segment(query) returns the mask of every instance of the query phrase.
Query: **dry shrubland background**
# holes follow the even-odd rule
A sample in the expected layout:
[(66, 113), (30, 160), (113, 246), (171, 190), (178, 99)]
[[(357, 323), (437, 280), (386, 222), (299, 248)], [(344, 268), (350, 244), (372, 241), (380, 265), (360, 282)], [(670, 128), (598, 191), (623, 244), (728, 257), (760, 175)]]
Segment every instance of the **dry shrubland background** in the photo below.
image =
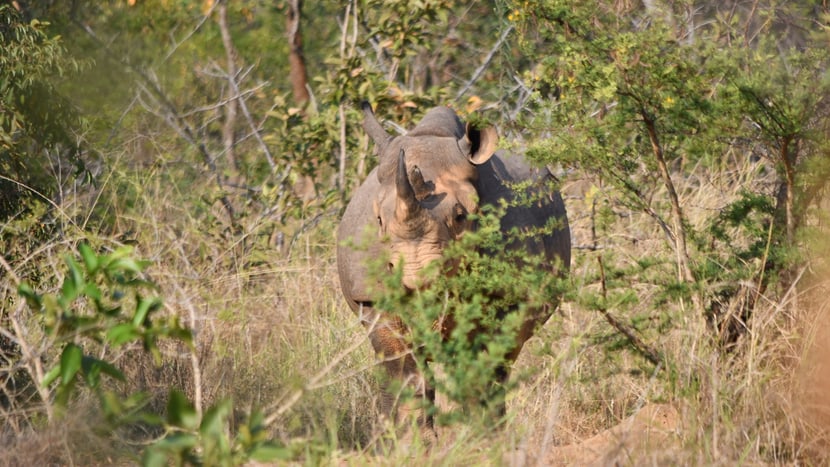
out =
[[(143, 0), (81, 2), (18, 1), (0, 6), (0, 308), (0, 445), (0, 464), (240, 464), (253, 462), (429, 464), (614, 463), (644, 465), (827, 464), (830, 451), (830, 317), (827, 224), (828, 137), (827, 6), (821, 2), (526, 1), (362, 0), (344, 2)], [(377, 413), (378, 365), (365, 332), (341, 298), (334, 259), (336, 225), (351, 192), (376, 164), (355, 104), (370, 100), (393, 132), (403, 131), (432, 105), (451, 105), (466, 118), (498, 127), (505, 147), (515, 147), (558, 174), (567, 206), (574, 248), (568, 289), (560, 309), (525, 347), (516, 365), (506, 421), (468, 419), (441, 427), (435, 448), (400, 447)], [(611, 429), (646, 407), (670, 408), (672, 420), (657, 442), (629, 450)]]

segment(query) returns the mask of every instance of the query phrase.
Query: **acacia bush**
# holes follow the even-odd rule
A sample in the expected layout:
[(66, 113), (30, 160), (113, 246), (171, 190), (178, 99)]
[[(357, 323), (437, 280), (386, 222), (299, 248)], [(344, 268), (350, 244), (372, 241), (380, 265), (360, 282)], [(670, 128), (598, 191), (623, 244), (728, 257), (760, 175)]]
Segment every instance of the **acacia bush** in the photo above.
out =
[[(532, 144), (529, 154), (539, 161), (594, 174), (591, 178), (604, 202), (650, 216), (664, 233), (668, 250), (643, 270), (645, 282), (651, 282), (648, 269), (670, 264), (677, 272), (654, 276), (670, 280), (658, 284), (668, 295), (691, 302), (690, 315), (707, 318), (717, 333), (734, 342), (736, 329), (749, 320), (753, 303), (744, 303), (737, 315), (724, 312), (725, 301), (744, 295), (733, 286), (743, 280), (754, 282), (762, 294), (771, 284), (780, 284), (779, 294), (789, 287), (786, 277), (795, 265), (796, 232), (810, 203), (796, 204), (799, 194), (822, 192), (827, 187), (805, 169), (823, 156), (821, 130), (827, 122), (824, 101), (814, 97), (826, 95), (826, 81), (821, 78), (828, 56), (815, 49), (804, 52), (794, 50), (784, 56), (770, 52), (779, 45), (760, 33), (780, 27), (774, 22), (755, 26), (755, 36), (723, 46), (724, 36), (740, 33), (717, 20), (702, 24), (682, 6), (645, 10), (589, 1), (573, 4), (554, 1), (515, 2), (512, 15), (521, 30), (520, 43), (530, 56), (537, 56), (541, 65), (532, 78), (557, 90), (555, 99), (535, 99), (521, 120), (526, 128), (543, 130), (552, 126), (558, 130)], [(677, 189), (681, 179), (697, 178), (705, 185), (707, 173), (716, 173), (760, 157), (757, 179), (745, 180), (745, 192), (739, 199), (724, 203), (706, 225), (692, 225), (689, 220), (688, 194)], [(775, 172), (774, 187), (766, 185), (765, 169)], [(750, 30), (755, 16), (739, 17)], [(731, 249), (731, 260), (722, 256), (721, 249)], [(770, 66), (772, 57), (780, 57), (779, 66)]]
[[(584, 192), (590, 236), (581, 246), (588, 250), (576, 260), (588, 273), (575, 301), (602, 314), (627, 346), (668, 372), (668, 381), (693, 390), (675, 395), (711, 404), (704, 390), (712, 365), (739, 366), (757, 358), (758, 345), (776, 348), (780, 335), (764, 333), (765, 326), (779, 313), (798, 313), (792, 298), (809, 261), (803, 240), (821, 214), (820, 193), (827, 193), (827, 178), (817, 181), (826, 155), (827, 96), (827, 55), (815, 24), (828, 13), (820, 8), (787, 9), (764, 1), (748, 12), (732, 2), (718, 6), (694, 2), (652, 3), (643, 8), (629, 4), (592, 1), (568, 2), (542, 0), (527, 2), (505, 2), (511, 21), (516, 23), (519, 47), (540, 65), (526, 75), (536, 90), (517, 122), (536, 136), (527, 152), (539, 162), (559, 166), (591, 187)], [(715, 416), (731, 420), (743, 410), (735, 405), (711, 407)], [(788, 455), (777, 448), (757, 454), (775, 459)], [(774, 407), (778, 417), (787, 419), (787, 403)], [(686, 353), (698, 347), (712, 359)], [(651, 219), (652, 224), (632, 223), (633, 218)], [(783, 422), (764, 419), (760, 427)], [(623, 228), (627, 234), (614, 237)]]

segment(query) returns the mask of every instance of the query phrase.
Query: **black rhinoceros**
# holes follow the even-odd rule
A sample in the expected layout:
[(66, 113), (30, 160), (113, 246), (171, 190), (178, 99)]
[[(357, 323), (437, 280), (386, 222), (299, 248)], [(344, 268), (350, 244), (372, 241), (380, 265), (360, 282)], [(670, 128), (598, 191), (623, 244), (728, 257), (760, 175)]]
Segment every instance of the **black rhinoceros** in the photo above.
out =
[[(525, 181), (525, 190), (543, 195), (533, 204), (509, 207), (500, 220), (501, 231), (506, 232), (513, 227), (528, 232), (535, 229), (544, 233), (510, 243), (506, 248), (522, 248), (529, 254), (542, 254), (550, 274), (565, 274), (570, 264), (570, 236), (564, 204), (559, 193), (549, 188), (552, 175), (546, 168), (531, 169), (520, 155), (495, 152), (498, 136), (493, 128), (476, 129), (462, 123), (454, 111), (443, 106), (429, 110), (418, 125), (405, 135), (393, 137), (387, 134), (375, 117), (369, 104), (363, 103), (364, 129), (377, 146), (379, 165), (356, 191), (346, 209), (338, 230), (337, 264), (342, 291), (350, 307), (369, 328), (371, 344), (381, 357), (390, 378), (413, 389), (417, 397), (434, 400), (435, 393), (418, 369), (399, 309), (397, 314), (375, 308), (372, 294), (380, 290), (379, 279), (368, 274), (367, 261), (388, 256), (391, 269), (403, 261), (402, 287), (412, 290), (428, 286), (418, 274), (431, 262), (440, 260), (447, 245), (475, 227), (468, 215), (478, 212), (481, 206), (519, 197), (510, 185)], [(393, 396), (386, 391), (382, 397), (383, 410), (398, 421), (415, 418), (425, 439), (429, 441), (435, 437), (432, 419), (422, 408), (422, 404), (396, 404)], [(549, 318), (555, 303), (529, 314), (516, 336), (516, 348), (506, 356), (511, 363), (535, 328)], [(367, 229), (377, 230), (377, 235), (366, 236)], [(498, 377), (507, 378), (506, 368)]]

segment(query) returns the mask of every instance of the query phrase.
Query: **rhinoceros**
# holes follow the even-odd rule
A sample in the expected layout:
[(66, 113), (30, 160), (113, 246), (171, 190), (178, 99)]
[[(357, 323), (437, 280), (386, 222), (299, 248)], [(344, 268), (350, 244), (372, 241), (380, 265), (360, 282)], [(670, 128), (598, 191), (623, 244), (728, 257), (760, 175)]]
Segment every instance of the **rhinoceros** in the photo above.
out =
[[(406, 326), (400, 316), (406, 310), (379, 310), (374, 306), (376, 292), (382, 289), (378, 278), (370, 274), (366, 263), (376, 258), (389, 258), (389, 268), (402, 267), (402, 286), (411, 292), (429, 285), (420, 274), (431, 262), (440, 261), (447, 245), (476, 227), (471, 215), (479, 212), (482, 206), (517, 199), (513, 185), (525, 186), (524, 192), (542, 193), (541, 200), (528, 205), (514, 204), (500, 217), (500, 228), (505, 233), (512, 229), (544, 232), (508, 244), (506, 248), (521, 249), (544, 258), (542, 266), (554, 274), (566, 274), (570, 263), (570, 235), (563, 200), (557, 191), (549, 188), (553, 176), (546, 168), (531, 168), (522, 156), (496, 150), (498, 137), (494, 128), (475, 129), (471, 124), (463, 124), (455, 112), (446, 106), (428, 110), (421, 121), (408, 134), (392, 137), (382, 128), (368, 103), (363, 103), (364, 129), (377, 146), (378, 165), (355, 192), (344, 213), (338, 229), (337, 263), (341, 289), (349, 306), (369, 329), (370, 342), (380, 356), (389, 378), (387, 382), (410, 387), (418, 397), (434, 402), (435, 392), (424, 377), (416, 362)], [(385, 390), (381, 398), (382, 411), (400, 424), (415, 419), (425, 441), (430, 442), (436, 438), (432, 418), (423, 408), (423, 404), (396, 404), (392, 394)], [(513, 361), (534, 329), (549, 318), (555, 306), (551, 304), (529, 314), (516, 335), (515, 349), (506, 356), (508, 363)], [(366, 230), (375, 230), (377, 235), (366, 235)], [(497, 378), (507, 378), (506, 368)]]

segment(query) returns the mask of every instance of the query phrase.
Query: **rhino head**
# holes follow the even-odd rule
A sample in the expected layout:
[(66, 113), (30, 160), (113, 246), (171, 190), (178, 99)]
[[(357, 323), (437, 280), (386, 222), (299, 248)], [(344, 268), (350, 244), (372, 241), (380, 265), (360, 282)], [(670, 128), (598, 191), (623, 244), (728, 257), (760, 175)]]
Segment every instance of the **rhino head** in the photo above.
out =
[(429, 110), (420, 123), (406, 135), (391, 137), (381, 126), (368, 104), (364, 104), (364, 129), (376, 144), (379, 158), (377, 174), (379, 185), (372, 207), (381, 237), (387, 241), (390, 261), (389, 269), (402, 266), (404, 287), (415, 290), (425, 284), (419, 274), (430, 262), (440, 259), (448, 243), (459, 238), (465, 232), (473, 228), (469, 215), (478, 211), (479, 199), (476, 186), (478, 173), (475, 167), (488, 161), (495, 152), (498, 138), (494, 128), (476, 129), (469, 124), (463, 125), (454, 112), (445, 106)]

